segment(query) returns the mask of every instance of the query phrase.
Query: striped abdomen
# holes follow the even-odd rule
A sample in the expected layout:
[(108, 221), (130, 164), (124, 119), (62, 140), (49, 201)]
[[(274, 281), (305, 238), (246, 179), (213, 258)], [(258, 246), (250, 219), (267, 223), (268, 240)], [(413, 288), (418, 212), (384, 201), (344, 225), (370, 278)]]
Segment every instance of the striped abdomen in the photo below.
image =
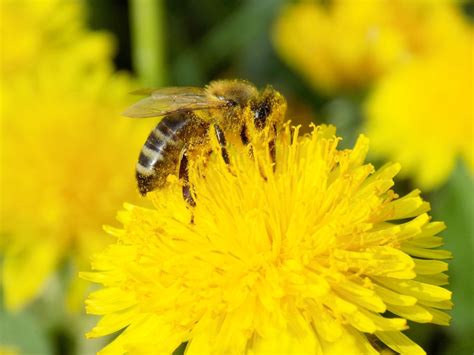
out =
[(176, 172), (181, 152), (185, 146), (190, 129), (193, 124), (193, 120), (189, 113), (180, 113), (164, 117), (157, 125), (149, 135), (140, 153), (138, 162), (136, 168), (136, 176), (139, 190), (142, 196), (154, 189), (162, 187), (165, 183), (168, 175)]

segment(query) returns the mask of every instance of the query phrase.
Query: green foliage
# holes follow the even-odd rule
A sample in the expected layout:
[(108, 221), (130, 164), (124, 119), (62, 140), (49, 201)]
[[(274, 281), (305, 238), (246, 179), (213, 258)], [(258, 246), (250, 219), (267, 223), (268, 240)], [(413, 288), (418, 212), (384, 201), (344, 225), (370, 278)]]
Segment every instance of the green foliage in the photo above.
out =
[(0, 311), (0, 348), (12, 349), (25, 354), (53, 354), (53, 348), (48, 340), (46, 331), (43, 324), (31, 314), (24, 312), (16, 314), (9, 314), (4, 311)]
[(446, 221), (447, 229), (443, 234), (447, 249), (453, 253), (453, 259), (450, 263), (449, 271), (450, 279), (450, 288), (453, 293), (454, 307), (452, 311), (452, 325), (448, 328), (452, 340), (448, 353), (455, 354), (472, 354), (474, 347), (474, 320), (473, 316), (474, 294), (474, 278), (472, 273), (474, 269), (474, 191), (472, 177), (464, 165), (459, 163), (447, 185), (431, 198), (434, 218)]
[(165, 28), (164, 19), (164, 0), (132, 0), (130, 9), (133, 41), (133, 59), (138, 76), (143, 86), (163, 86), (166, 81), (165, 72), (164, 51), (164, 32)]

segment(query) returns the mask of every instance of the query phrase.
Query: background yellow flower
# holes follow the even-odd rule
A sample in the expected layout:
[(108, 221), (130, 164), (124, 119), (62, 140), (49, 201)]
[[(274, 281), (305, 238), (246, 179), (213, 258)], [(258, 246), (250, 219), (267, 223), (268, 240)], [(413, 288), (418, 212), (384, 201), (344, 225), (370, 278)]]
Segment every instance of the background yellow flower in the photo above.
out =
[(474, 140), (474, 118), (473, 95), (474, 71), (473, 67), (474, 41), (474, 31), (468, 30), (448, 49), (426, 58), (420, 58), (384, 77), (376, 86), (368, 98), (366, 105), (367, 120), (366, 125), (367, 134), (372, 137), (373, 151), (376, 157), (400, 161), (403, 167), (402, 172), (403, 176), (413, 176), (416, 184), (428, 190), (438, 187), (447, 181), (460, 156), (473, 170)]
[(282, 58), (312, 86), (327, 93), (332, 93), (336, 91), (360, 89), (387, 72), (419, 55), (424, 55), (443, 45), (446, 37), (453, 38), (457, 33), (456, 21), (459, 16), (455, 7), (446, 1), (404, 0), (367, 0), (363, 1), (345, 0), (333, 0), (326, 3), (319, 1), (304, 1), (290, 5), (282, 11), (276, 23), (273, 36), (276, 49)]
[[(472, 167), (474, 110), (472, 104), (474, 75), (473, 70), (473, 27), (462, 12), (461, 3), (452, 1), (406, 0), (371, 0), (365, 1), (333, 0), (326, 3), (315, 1), (304, 1), (288, 6), (280, 15), (275, 27), (274, 38), (276, 49), (285, 61), (304, 77), (319, 93), (333, 95), (328, 104), (328, 118), (337, 121), (346, 114), (355, 123), (354, 116), (360, 115), (366, 122), (365, 132), (373, 139), (373, 153), (375, 157), (399, 161), (403, 164), (402, 176), (414, 178), (415, 185), (430, 190), (446, 182), (454, 168), (459, 155)], [(337, 98), (348, 94), (343, 91), (357, 89), (357, 93), (341, 105)], [(343, 113), (344, 103), (353, 111), (348, 114)], [(368, 90), (368, 95), (361, 95), (360, 88)], [(359, 128), (354, 124), (347, 129), (353, 131)], [(358, 107), (363, 100), (367, 100), (360, 111)], [(338, 111), (330, 107), (343, 107)]]
[[(1, 92), (2, 98), (1, 203), (0, 207), (3, 260), (3, 280), (4, 301), (8, 308), (17, 309), (29, 302), (40, 292), (46, 280), (68, 256), (73, 256), (76, 267), (86, 262), (95, 249), (106, 242), (101, 232), (102, 223), (112, 220), (113, 212), (123, 199), (136, 199), (133, 166), (146, 132), (140, 130), (140, 125), (120, 117), (120, 112), (128, 103), (127, 94), (133, 88), (131, 80), (125, 74), (114, 74), (111, 60), (113, 45), (108, 35), (86, 32), (80, 2), (45, 2), (2, 2), (2, 77)], [(76, 307), (82, 296), (80, 289), (74, 295)], [(62, 31), (65, 21), (72, 21), (69, 31)], [(15, 23), (26, 23), (26, 27), (13, 25)], [(56, 13), (62, 13), (59, 17), (51, 16)], [(34, 27), (47, 22), (47, 26)], [(17, 48), (17, 37), (21, 39)]]
[[(82, 1), (46, 0), (37, 1), (23, 0), (5, 0), (0, 3), (0, 33), (2, 54), (1, 59), (1, 69), (2, 76), (16, 75), (34, 70), (39, 62), (49, 55), (54, 55), (74, 46), (79, 41), (78, 45), (104, 36), (104, 34), (87, 31), (84, 25), (84, 7)], [(89, 57), (103, 58), (103, 49), (98, 52), (89, 52)], [(110, 44), (103, 42), (94, 49), (110, 48)]]

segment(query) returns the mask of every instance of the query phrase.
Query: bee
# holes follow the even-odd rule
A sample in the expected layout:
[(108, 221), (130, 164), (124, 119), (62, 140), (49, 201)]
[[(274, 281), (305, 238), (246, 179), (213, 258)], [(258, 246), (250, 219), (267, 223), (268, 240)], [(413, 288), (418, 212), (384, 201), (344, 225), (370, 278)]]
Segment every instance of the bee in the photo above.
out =
[[(191, 193), (188, 174), (188, 165), (190, 152), (209, 148), (210, 134), (215, 134), (222, 158), (226, 164), (230, 164), (227, 148), (227, 137), (237, 138), (244, 145), (250, 144), (249, 126), (259, 131), (269, 126), (276, 134), (278, 128), (283, 121), (286, 103), (282, 95), (269, 86), (260, 92), (249, 82), (238, 80), (221, 80), (212, 82), (207, 87), (169, 87), (154, 89), (142, 89), (132, 93), (148, 96), (128, 108), (123, 114), (131, 118), (163, 117), (149, 135), (141, 150), (136, 168), (136, 176), (139, 192), (144, 195), (153, 190), (164, 187), (168, 174), (176, 174), (183, 182), (183, 197), (191, 206), (196, 205)], [(275, 143), (274, 139), (268, 143), (273, 162), (275, 160)], [(251, 116), (250, 123), (247, 115), (243, 115), (244, 110), (250, 110)]]

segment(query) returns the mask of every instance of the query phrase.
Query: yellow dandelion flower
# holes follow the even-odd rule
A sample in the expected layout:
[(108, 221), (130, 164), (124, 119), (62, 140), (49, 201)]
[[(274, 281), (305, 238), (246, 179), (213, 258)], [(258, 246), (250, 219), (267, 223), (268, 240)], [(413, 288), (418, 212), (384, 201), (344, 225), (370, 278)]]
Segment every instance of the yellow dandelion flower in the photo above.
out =
[(366, 130), (372, 141), (374, 156), (400, 161), (403, 166), (402, 174), (413, 176), (416, 184), (427, 190), (438, 187), (447, 180), (459, 157), (463, 157), (473, 172), (474, 164), (474, 130), (473, 87), (474, 77), (473, 64), (474, 42), (474, 30), (471, 28), (458, 38), (458, 43), (452, 44), (449, 50), (443, 51), (432, 56), (414, 61), (389, 75), (376, 85), (366, 104), (367, 124)]
[(194, 186), (196, 208), (189, 208), (183, 200), (179, 179), (169, 176), (169, 187), (150, 193), (154, 208), (145, 208), (127, 204), (119, 216), (123, 229), (106, 228), (118, 241), (93, 258), (92, 271), (81, 276), (104, 286), (91, 294), (86, 302), (87, 313), (103, 316), (87, 336), (93, 338), (125, 329), (115, 340), (102, 350), (101, 354), (142, 353), (170, 354), (182, 343), (187, 341), (186, 354), (273, 354), (348, 353), (379, 353), (375, 338), (397, 352), (419, 354), (424, 351), (401, 332), (408, 328), (407, 321), (448, 325), (450, 317), (443, 311), (451, 307), (451, 293), (440, 286), (446, 284), (446, 263), (441, 260), (451, 257), (449, 252), (436, 249), (443, 242), (436, 234), (445, 228), (443, 223), (429, 221), (429, 204), (423, 201), (418, 190), (400, 198), (391, 188), (400, 165), (390, 163), (376, 171), (372, 165), (364, 163), (369, 141), (362, 135), (352, 150), (338, 150), (334, 126), (314, 127), (311, 134), (303, 136), (286, 126), (276, 141), (276, 166), (269, 157), (269, 150), (256, 143), (266, 141), (259, 136), (254, 139), (252, 153), (235, 143), (229, 147), (230, 169), (216, 153), (208, 159), (196, 159), (190, 167), (189, 177)]
[(282, 58), (293, 69), (301, 74), (315, 89), (331, 93), (337, 90), (357, 89), (365, 86), (399, 64), (407, 62), (413, 57), (426, 54), (448, 42), (457, 35), (457, 20), (460, 16), (458, 9), (448, 1), (406, 0), (367, 0), (363, 1), (343, 0), (332, 0), (327, 4), (315, 1), (304, 1), (288, 6), (280, 15), (275, 25), (274, 34), (275, 47)]
[[(73, 32), (77, 34), (53, 49), (45, 45), (34, 58), (23, 58), (23, 71), (3, 72), (5, 63), (15, 63), (18, 53), (2, 52), (2, 73), (9, 77), (0, 86), (2, 99), (1, 116), (2, 124), (0, 224), (4, 300), (8, 309), (18, 309), (33, 299), (56, 268), (70, 254), (78, 268), (87, 263), (90, 254), (106, 243), (100, 232), (104, 220), (110, 219), (117, 203), (138, 195), (135, 189), (133, 166), (146, 133), (134, 123), (120, 117), (120, 112), (128, 105), (127, 94), (133, 87), (128, 76), (114, 74), (111, 61), (113, 45), (107, 36), (97, 36), (87, 33)], [(9, 7), (9, 12), (2, 12), (2, 18), (10, 16), (9, 23), (14, 23), (16, 8), (21, 14), (27, 10), (21, 4), (36, 10), (44, 10), (40, 4), (61, 4), (67, 8), (80, 2), (18, 2), (2, 2), (2, 7)], [(2, 46), (14, 48), (18, 38), (16, 25), (2, 41)], [(49, 11), (39, 11), (35, 23), (55, 22)], [(44, 41), (40, 28), (29, 28), (28, 38)], [(71, 293), (71, 297), (80, 297), (82, 284), (75, 283), (71, 287), (78, 292)], [(133, 167), (129, 170), (118, 167), (124, 165)], [(84, 22), (82, 16), (72, 22)], [(62, 27), (50, 25), (58, 32)], [(70, 299), (78, 305), (80, 300)]]

